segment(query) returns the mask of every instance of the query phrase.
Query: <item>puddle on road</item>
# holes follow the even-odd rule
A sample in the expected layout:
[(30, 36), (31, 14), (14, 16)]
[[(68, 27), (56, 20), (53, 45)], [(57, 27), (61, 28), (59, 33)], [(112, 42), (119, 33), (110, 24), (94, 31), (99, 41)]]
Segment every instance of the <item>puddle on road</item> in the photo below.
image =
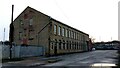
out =
[(110, 63), (97, 63), (90, 65), (94, 67), (97, 66), (97, 67), (100, 66), (116, 66), (116, 64)]

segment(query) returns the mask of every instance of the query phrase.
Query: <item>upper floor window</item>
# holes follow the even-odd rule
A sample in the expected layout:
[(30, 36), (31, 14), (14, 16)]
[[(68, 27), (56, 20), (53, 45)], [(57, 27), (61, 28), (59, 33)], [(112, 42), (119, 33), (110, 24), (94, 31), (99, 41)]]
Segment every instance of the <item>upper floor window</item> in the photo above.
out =
[(22, 32), (19, 32), (19, 40), (22, 40)]
[(73, 38), (73, 30), (71, 33), (71, 37)]
[(20, 21), (20, 25), (23, 25), (23, 21), (21, 19)]
[(79, 32), (78, 34), (78, 41), (79, 39)]
[(65, 28), (62, 28), (62, 36), (66, 35), (65, 34)]
[(71, 36), (71, 31), (69, 29), (69, 39)]
[(54, 25), (54, 34), (57, 34), (57, 25)]
[(81, 34), (79, 34), (79, 39), (81, 42)]
[(32, 17), (29, 21), (29, 25), (32, 25), (33, 24), (33, 20)]
[(68, 30), (66, 28), (66, 37), (68, 37)]
[(58, 35), (61, 35), (61, 27), (59, 25), (58, 30)]
[(74, 38), (75, 40), (76, 33), (74, 31)]
[(76, 39), (78, 39), (78, 36), (77, 38), (78, 34), (76, 32)]

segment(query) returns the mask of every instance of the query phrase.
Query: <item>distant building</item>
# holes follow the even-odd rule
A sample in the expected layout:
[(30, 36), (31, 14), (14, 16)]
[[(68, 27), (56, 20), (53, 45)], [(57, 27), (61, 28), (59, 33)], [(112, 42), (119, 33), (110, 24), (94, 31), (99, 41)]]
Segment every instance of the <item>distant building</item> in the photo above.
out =
[(97, 42), (93, 44), (93, 48), (94, 47), (97, 49), (118, 49), (119, 45), (120, 45), (120, 41), (111, 41), (107, 42)]
[[(72, 27), (60, 22), (61, 21), (58, 21), (54, 19), (49, 16), (42, 13), (30, 7), (28, 7), (14, 20), (13, 25), (14, 28), (11, 29), (15, 30), (10, 34), (13, 34), (13, 43), (15, 43), (17, 45), (23, 45), (27, 46), (31, 45), (36, 46), (40, 46), (44, 47), (45, 51), (44, 50), (44, 55), (52, 55), (65, 53), (76, 52), (86, 51), (88, 50), (89, 40), (89, 35)], [(12, 38), (11, 36), (10, 39)]]

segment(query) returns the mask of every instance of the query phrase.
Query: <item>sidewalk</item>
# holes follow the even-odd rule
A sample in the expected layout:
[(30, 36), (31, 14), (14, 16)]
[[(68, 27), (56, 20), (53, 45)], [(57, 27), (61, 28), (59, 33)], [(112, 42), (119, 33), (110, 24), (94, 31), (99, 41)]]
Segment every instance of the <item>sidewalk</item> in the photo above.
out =
[(37, 66), (44, 65), (49, 63), (53, 63), (61, 60), (63, 59), (59, 59), (59, 56), (47, 57), (42, 57), (44, 56), (40, 57), (33, 57), (25, 58), (24, 60), (18, 61), (11, 61), (3, 63), (2, 64), (3, 67), (14, 66), (29, 66), (27, 67), (32, 66)]

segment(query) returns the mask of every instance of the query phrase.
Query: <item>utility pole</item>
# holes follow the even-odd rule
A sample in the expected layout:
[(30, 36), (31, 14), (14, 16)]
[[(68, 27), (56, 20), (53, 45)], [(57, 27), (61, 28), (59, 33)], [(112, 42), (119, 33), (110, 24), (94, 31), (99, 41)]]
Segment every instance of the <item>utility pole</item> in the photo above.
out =
[(14, 5), (12, 5), (12, 13), (11, 18), (10, 31), (10, 59), (12, 59), (12, 48), (13, 36), (14, 29), (13, 22), (13, 17)]
[(111, 40), (112, 42), (112, 38), (111, 36)]
[(5, 27), (4, 29), (4, 33), (3, 36), (4, 34), (3, 38), (3, 42), (5, 42)]

